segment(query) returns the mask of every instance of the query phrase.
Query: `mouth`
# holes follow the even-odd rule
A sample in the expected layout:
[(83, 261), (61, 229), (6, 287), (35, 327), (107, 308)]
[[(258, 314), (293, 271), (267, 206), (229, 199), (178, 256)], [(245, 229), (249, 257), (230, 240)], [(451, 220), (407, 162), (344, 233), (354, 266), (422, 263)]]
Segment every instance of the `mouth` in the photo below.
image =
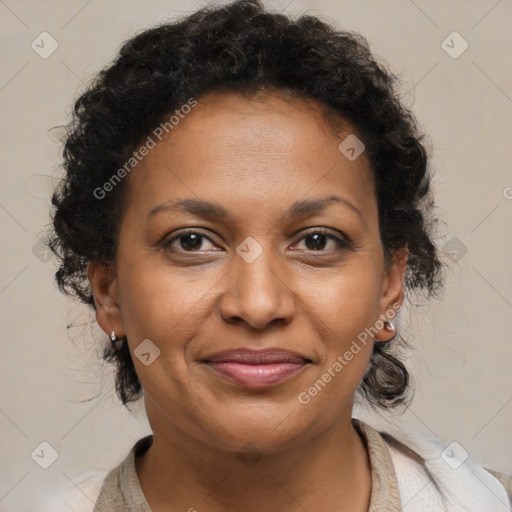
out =
[(296, 353), (280, 349), (251, 350), (246, 349), (217, 353), (200, 361), (217, 375), (237, 384), (242, 387), (254, 389), (262, 389), (278, 385), (292, 378), (307, 366), (312, 363), (311, 359)]

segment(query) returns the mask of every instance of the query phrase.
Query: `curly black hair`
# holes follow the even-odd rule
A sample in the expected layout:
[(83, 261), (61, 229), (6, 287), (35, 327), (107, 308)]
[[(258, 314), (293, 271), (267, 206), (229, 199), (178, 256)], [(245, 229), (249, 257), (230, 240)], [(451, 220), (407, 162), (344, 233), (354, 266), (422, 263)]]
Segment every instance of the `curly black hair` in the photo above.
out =
[[(358, 33), (337, 29), (315, 16), (303, 15), (294, 19), (284, 14), (268, 11), (258, 0), (240, 0), (221, 7), (207, 7), (177, 21), (147, 29), (124, 43), (112, 64), (100, 71), (76, 101), (63, 141), (63, 166), (65, 175), (52, 195), (52, 226), (46, 242), (61, 265), (55, 275), (59, 290), (95, 308), (86, 267), (89, 261), (111, 264), (115, 261), (118, 234), (121, 222), (125, 179), (112, 189), (107, 197), (98, 199), (96, 191), (106, 183), (157, 126), (192, 98), (200, 99), (205, 93), (225, 91), (248, 95), (268, 88), (288, 97), (314, 100), (335, 118), (349, 120), (361, 136), (372, 168), (378, 205), (380, 237), (387, 263), (401, 248), (408, 247), (405, 294), (422, 293), (428, 299), (438, 294), (443, 285), (442, 266), (434, 240), (435, 224), (430, 171), (422, 133), (414, 116), (400, 101), (398, 89), (399, 79), (372, 55), (367, 40)], [(392, 346), (407, 342), (399, 335), (393, 344), (375, 342), (371, 360), (358, 391), (372, 405), (387, 409), (408, 401), (411, 384), (407, 370)], [(103, 351), (104, 360), (116, 364), (116, 392), (123, 405), (142, 396), (143, 392), (126, 342), (116, 349), (109, 342)]]

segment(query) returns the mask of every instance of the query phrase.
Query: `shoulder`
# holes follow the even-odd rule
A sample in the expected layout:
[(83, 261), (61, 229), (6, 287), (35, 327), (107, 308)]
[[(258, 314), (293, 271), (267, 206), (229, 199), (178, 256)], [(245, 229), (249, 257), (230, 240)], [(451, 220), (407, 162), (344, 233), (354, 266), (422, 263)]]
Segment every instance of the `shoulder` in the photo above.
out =
[(152, 444), (153, 436), (147, 436), (137, 441), (121, 463), (109, 471), (90, 471), (83, 473), (74, 479), (73, 485), (65, 493), (65, 500), (75, 512), (107, 512), (129, 510), (134, 504), (140, 511), (149, 509), (141, 490), (136, 475), (134, 462), (136, 455), (146, 450)]
[(378, 432), (386, 444), (394, 466), (403, 506), (407, 505), (407, 512), (422, 512), (440, 510), (457, 511), (464, 510), (478, 512), (494, 512), (511, 510), (512, 498), (512, 476), (482, 466), (472, 459), (466, 450), (457, 442), (446, 442), (441, 439), (426, 436), (419, 433), (394, 426)]
[(62, 494), (64, 500), (71, 508), (75, 512), (100, 512), (114, 510), (107, 507), (115, 503), (116, 504), (119, 486), (119, 475), (123, 466), (123, 462), (109, 472), (105, 471), (88, 471), (80, 474), (74, 479), (72, 484), (67, 487)]
[(495, 470), (490, 468), (484, 467), (484, 469), (495, 477), (504, 487), (512, 504), (512, 473), (509, 474)]
[(92, 512), (106, 512), (128, 510), (136, 510), (142, 512), (152, 512), (141, 489), (135, 467), (135, 458), (148, 450), (153, 442), (153, 436), (150, 435), (138, 440), (121, 463), (111, 471), (107, 475), (103, 483), (94, 508)]
[(63, 490), (62, 497), (66, 503), (70, 506), (70, 510), (77, 512), (93, 512), (94, 505), (100, 493), (103, 483), (108, 472), (99, 470), (97, 471), (87, 471), (80, 474), (73, 481), (70, 485)]

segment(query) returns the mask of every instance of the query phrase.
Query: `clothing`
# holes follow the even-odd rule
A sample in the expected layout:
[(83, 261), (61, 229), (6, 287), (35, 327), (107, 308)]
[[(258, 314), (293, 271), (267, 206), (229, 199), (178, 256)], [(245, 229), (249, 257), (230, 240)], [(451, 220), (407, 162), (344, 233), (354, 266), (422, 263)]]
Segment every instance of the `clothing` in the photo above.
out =
[[(364, 422), (353, 418), (352, 423), (364, 442), (370, 457), (372, 485), (369, 512), (506, 512), (512, 510), (512, 476), (482, 467), (468, 458), (455, 468), (458, 463), (455, 456), (455, 463), (441, 456), (447, 445), (440, 440), (411, 432), (403, 432), (398, 440), (427, 460), (427, 467), (446, 495), (445, 509), (439, 492), (417, 460), (397, 448), (396, 444)], [(151, 435), (138, 441), (121, 464), (108, 473), (102, 484), (93, 512), (152, 512), (141, 489), (135, 468), (135, 457), (142, 454), (151, 446), (153, 439)]]

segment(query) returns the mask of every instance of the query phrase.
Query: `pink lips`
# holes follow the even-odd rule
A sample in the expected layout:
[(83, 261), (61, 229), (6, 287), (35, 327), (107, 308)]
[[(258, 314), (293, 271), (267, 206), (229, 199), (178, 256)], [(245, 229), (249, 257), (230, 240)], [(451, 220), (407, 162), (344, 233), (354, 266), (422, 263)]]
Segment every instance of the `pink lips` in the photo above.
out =
[(207, 366), (219, 374), (241, 386), (256, 389), (261, 389), (279, 384), (295, 375), (308, 364), (310, 360), (295, 353), (278, 349), (269, 349), (256, 351), (243, 349), (234, 351), (219, 353), (211, 356), (204, 360)]

